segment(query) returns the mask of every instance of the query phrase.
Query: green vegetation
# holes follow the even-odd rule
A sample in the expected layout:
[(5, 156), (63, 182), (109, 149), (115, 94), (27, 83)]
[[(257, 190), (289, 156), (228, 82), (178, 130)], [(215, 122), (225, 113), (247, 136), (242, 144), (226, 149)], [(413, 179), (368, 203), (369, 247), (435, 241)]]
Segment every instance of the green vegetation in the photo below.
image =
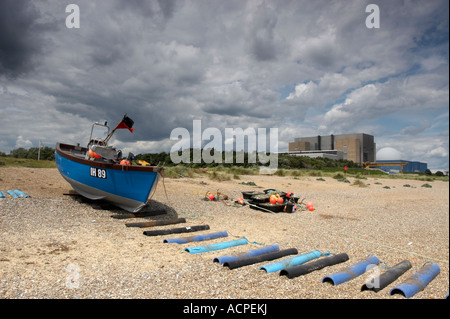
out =
[(355, 179), (352, 185), (362, 187), (367, 187), (367, 185), (359, 179)]
[[(15, 149), (10, 152), (9, 157), (27, 159), (38, 159), (39, 149), (40, 148), (34, 147), (28, 149), (22, 148)], [(40, 160), (45, 160), (54, 161), (55, 159), (55, 149), (46, 146), (40, 149), (40, 157), (39, 155)], [(6, 154), (0, 152), (0, 156), (5, 156), (6, 158)]]
[(7, 155), (4, 153), (0, 152), (0, 166), (19, 167), (42, 168), (56, 168), (55, 157), (55, 149), (49, 147), (45, 147), (41, 148), (40, 153), (40, 160), (36, 160), (38, 159), (39, 148), (34, 147), (27, 150), (24, 148), (19, 148), (11, 151), (9, 155)]
[[(303, 156), (294, 156), (286, 154), (278, 154), (278, 167), (280, 170), (285, 169), (311, 169), (315, 170), (330, 169), (338, 169), (343, 170), (346, 165), (349, 169), (357, 169), (364, 170), (358, 165), (351, 161), (341, 160), (333, 160), (325, 158), (311, 158)], [(252, 168), (258, 169), (261, 164), (259, 163), (249, 163), (249, 153), (243, 153), (243, 163), (236, 163), (240, 153), (234, 152), (228, 155), (234, 160), (230, 163), (225, 163), (226, 153), (221, 153), (222, 163), (205, 163), (202, 156), (201, 163), (192, 163), (184, 164), (185, 166), (195, 168), (229, 167)], [(163, 153), (154, 153), (140, 154), (136, 156), (136, 160), (144, 160), (154, 165), (161, 164), (168, 166), (174, 166), (178, 165), (171, 161), (170, 153), (161, 152)], [(190, 154), (189, 159), (194, 159), (194, 150), (190, 148)], [(277, 173), (282, 175), (282, 172)]]
[(255, 186), (257, 185), (253, 182), (252, 181), (248, 182), (242, 182), (238, 184), (253, 186)]
[(20, 158), (6, 157), (2, 156), (1, 158), (0, 156), (0, 167), (19, 167), (40, 168), (56, 168), (56, 164), (55, 161), (43, 160), (26, 159)]

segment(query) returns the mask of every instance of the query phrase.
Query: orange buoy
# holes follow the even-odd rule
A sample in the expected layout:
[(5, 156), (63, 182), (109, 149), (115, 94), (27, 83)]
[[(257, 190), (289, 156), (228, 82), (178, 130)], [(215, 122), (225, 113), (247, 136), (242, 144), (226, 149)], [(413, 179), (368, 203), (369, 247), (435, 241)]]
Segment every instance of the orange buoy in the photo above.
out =
[(131, 165), (130, 161), (123, 159), (125, 160), (121, 160), (120, 162), (120, 165)]
[(306, 206), (309, 211), (313, 211), (314, 210), (314, 206), (313, 203), (309, 202), (306, 204)]
[(88, 154), (90, 158), (101, 158), (101, 156), (96, 153), (90, 149), (89, 148)]

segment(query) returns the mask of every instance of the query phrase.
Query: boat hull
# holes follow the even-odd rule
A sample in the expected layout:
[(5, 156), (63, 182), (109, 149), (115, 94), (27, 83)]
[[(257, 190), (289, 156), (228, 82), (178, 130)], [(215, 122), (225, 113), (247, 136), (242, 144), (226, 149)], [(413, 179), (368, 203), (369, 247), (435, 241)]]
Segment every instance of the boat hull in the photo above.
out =
[(58, 143), (56, 148), (55, 157), (57, 166), (59, 171), (65, 180), (70, 183), (74, 190), (81, 195), (92, 200), (106, 200), (130, 212), (136, 212), (142, 209), (155, 189), (160, 175), (160, 168), (154, 166), (146, 167), (121, 165), (86, 159), (82, 156), (87, 150), (81, 147), (77, 150), (75, 146)]

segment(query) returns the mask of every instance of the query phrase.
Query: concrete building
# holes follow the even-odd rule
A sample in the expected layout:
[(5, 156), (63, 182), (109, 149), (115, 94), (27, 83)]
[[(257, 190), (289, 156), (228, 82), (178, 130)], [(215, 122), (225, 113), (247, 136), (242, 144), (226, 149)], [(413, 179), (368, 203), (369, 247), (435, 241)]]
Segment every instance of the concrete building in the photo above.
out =
[[(376, 162), (377, 166), (376, 167), (386, 172), (391, 173), (404, 173), (408, 172), (413, 173), (424, 173), (427, 169), (427, 163), (415, 161), (397, 160), (380, 160)], [(403, 165), (398, 164), (402, 163)]]
[(349, 160), (359, 164), (363, 162), (374, 162), (376, 159), (376, 143), (374, 143), (374, 137), (370, 135), (362, 133), (357, 134), (347, 134), (323, 136), (303, 137), (294, 139), (294, 142), (289, 143), (289, 154), (302, 156), (317, 157), (325, 157), (329, 158)]

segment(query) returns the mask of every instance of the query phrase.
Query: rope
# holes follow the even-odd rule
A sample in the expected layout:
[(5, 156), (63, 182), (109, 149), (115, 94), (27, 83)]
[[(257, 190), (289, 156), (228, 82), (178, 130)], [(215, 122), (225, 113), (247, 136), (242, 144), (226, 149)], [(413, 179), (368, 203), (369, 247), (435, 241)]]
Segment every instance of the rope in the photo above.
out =
[(320, 253), (321, 258), (323, 256), (330, 256), (331, 254), (335, 255), (335, 253), (327, 252), (328, 253), (323, 253), (319, 251)]
[(167, 203), (167, 206), (169, 206), (169, 200), (166, 189), (165, 184), (165, 179), (163, 174), (159, 173), (158, 172), (159, 176), (162, 176), (163, 186), (164, 190)]
[(265, 243), (261, 243), (256, 241), (250, 241), (244, 236), (244, 238), (248, 240), (249, 242), (249, 243), (256, 244), (262, 246), (267, 245)]
[(270, 213), (275, 214), (274, 212), (269, 210), (257, 205), (251, 204), (248, 202), (243, 202), (248, 205), (256, 208)]
[(262, 243), (255, 241), (251, 241), (247, 238), (244, 236), (240, 236), (233, 234), (228, 231), (227, 232), (228, 234), (234, 237), (238, 238), (242, 238), (246, 239), (249, 243), (255, 244), (263, 246), (267, 244), (264, 243)]
[(166, 199), (166, 205), (170, 207), (169, 203), (169, 199), (167, 193), (165, 185), (165, 181), (164, 174), (160, 172), (164, 170), (164, 168), (162, 164), (161, 166), (159, 162), (157, 166), (157, 178), (155, 187), (152, 193), (150, 194), (149, 199), (151, 199), (156, 192), (157, 187), (159, 183), (159, 181), (162, 177), (163, 186)]

